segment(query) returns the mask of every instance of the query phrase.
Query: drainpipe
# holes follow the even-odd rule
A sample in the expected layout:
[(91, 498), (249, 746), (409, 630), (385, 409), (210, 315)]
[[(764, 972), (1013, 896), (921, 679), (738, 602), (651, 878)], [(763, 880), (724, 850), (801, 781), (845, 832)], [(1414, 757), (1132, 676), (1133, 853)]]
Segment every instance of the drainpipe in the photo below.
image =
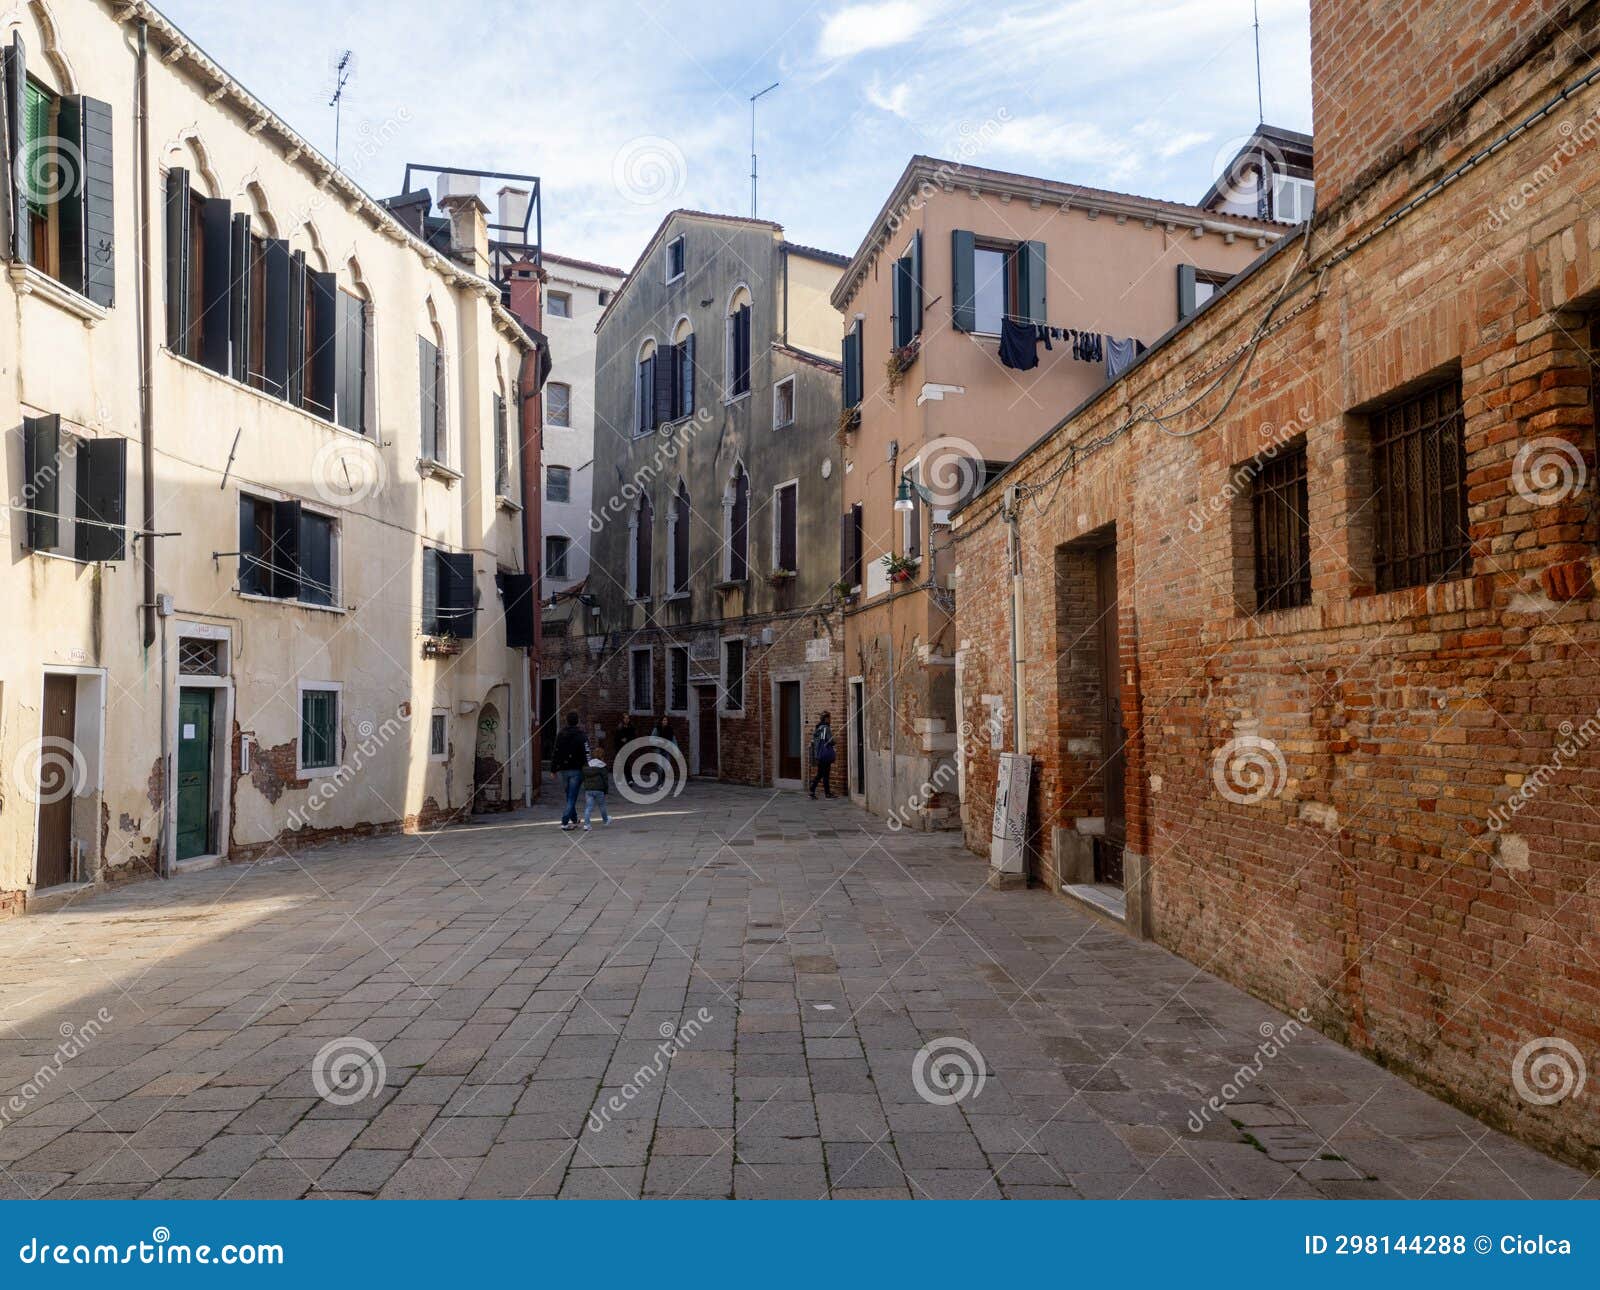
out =
[(542, 795), (542, 756), (538, 720), (546, 715), (538, 711), (542, 653), (542, 421), (541, 370), (544, 342), (537, 334), (542, 315), (542, 270), (525, 260), (509, 269), (510, 312), (527, 328), (535, 332), (536, 346), (523, 354), (518, 374), (517, 397), (523, 513), (522, 524), (526, 568), (533, 580), (533, 644), (528, 661), (529, 713), (528, 768), (525, 804), (530, 805)]
[(1007, 553), (1011, 576), (1010, 619), (1010, 636), (1013, 700), (1014, 751), (1020, 754), (1026, 751), (1027, 737), (1024, 702), (1024, 664), (1021, 637), (1021, 624), (1025, 622), (1023, 596), (1022, 552), (1018, 508), (1021, 494), (1014, 484), (1006, 488), (1003, 511), (1007, 524)]

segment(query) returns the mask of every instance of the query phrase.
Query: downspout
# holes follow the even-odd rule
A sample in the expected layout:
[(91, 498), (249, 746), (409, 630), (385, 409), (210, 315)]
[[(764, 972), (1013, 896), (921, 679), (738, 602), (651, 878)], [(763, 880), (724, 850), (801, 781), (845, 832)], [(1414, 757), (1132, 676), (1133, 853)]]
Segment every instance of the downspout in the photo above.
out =
[(533, 643), (528, 660), (529, 713), (528, 766), (525, 806), (540, 798), (542, 785), (541, 721), (547, 715), (538, 710), (542, 653), (542, 491), (540, 487), (542, 448), (542, 412), (539, 379), (541, 355), (537, 346), (523, 354), (518, 377), (520, 459), (522, 470), (523, 538), (527, 572), (532, 576), (533, 618)]
[(1014, 751), (1020, 754), (1026, 751), (1027, 737), (1024, 702), (1024, 663), (1021, 638), (1021, 624), (1025, 622), (1023, 592), (1022, 552), (1018, 508), (1020, 495), (1014, 485), (1006, 489), (1003, 511), (1007, 524), (1007, 556), (1011, 579), (1010, 612), (1010, 646), (1012, 675)]
[[(140, 227), (139, 309), (140, 388), (139, 397), (142, 505), (144, 525), (141, 545), (143, 644), (146, 652), (157, 643), (157, 618), (154, 519), (156, 504), (154, 448), (152, 287), (151, 280), (151, 157), (149, 137), (148, 22), (142, 18), (138, 24), (136, 84)], [(171, 877), (170, 830), (173, 798), (168, 721), (168, 689), (167, 656), (163, 632), (160, 650), (160, 762), (162, 778), (162, 803), (158, 841), (161, 876)]]

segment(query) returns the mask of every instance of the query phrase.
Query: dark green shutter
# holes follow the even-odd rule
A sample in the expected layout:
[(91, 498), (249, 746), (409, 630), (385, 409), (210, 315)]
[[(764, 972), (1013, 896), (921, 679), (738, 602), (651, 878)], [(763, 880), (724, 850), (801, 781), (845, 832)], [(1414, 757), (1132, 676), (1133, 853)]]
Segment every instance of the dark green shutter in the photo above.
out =
[(248, 213), (242, 212), (232, 217), (229, 244), (229, 303), (230, 371), (233, 378), (241, 383), (248, 382), (250, 369), (251, 263), (251, 221)]
[(530, 575), (517, 573), (504, 573), (497, 576), (497, 582), (503, 599), (507, 646), (511, 648), (530, 648), (534, 643), (534, 606), (533, 579)]
[(333, 537), (333, 523), (328, 517), (307, 513), (301, 510), (299, 520), (298, 547), (299, 599), (307, 603), (331, 606), (334, 600), (332, 547)]
[(855, 324), (843, 339), (842, 356), (843, 382), (843, 403), (846, 408), (856, 408), (861, 402), (860, 337), (859, 324)]
[(509, 473), (510, 457), (505, 399), (497, 392), (493, 397), (493, 417), (495, 460), (495, 491), (498, 496), (509, 496)]
[(673, 389), (675, 358), (674, 351), (670, 347), (664, 352), (658, 351), (658, 360), (653, 364), (652, 381), (652, 406), (653, 410), (652, 429), (673, 421), (674, 413)]
[(1020, 306), (1019, 312), (1024, 319), (1042, 324), (1048, 322), (1046, 291), (1047, 285), (1046, 244), (1037, 240), (1021, 243), (1017, 251), (1019, 272)]
[(232, 218), (230, 201), (219, 198), (203, 198), (202, 203), (203, 254), (201, 299), (202, 315), (200, 322), (201, 348), (200, 361), (210, 369), (224, 375), (230, 372)]
[(893, 293), (893, 340), (895, 348), (901, 348), (909, 343), (915, 334), (912, 328), (912, 315), (914, 298), (911, 262), (907, 256), (894, 261), (892, 273)]
[(921, 230), (917, 230), (914, 234), (912, 246), (910, 253), (911, 301), (910, 323), (912, 337), (921, 336), (923, 329), (924, 312), (923, 245)]
[(59, 482), (60, 417), (54, 413), (46, 416), (24, 418), (25, 504), (28, 508), (26, 530), (29, 550), (54, 550), (59, 543)]
[(691, 332), (679, 346), (679, 362), (681, 370), (680, 384), (681, 406), (679, 411), (681, 416), (692, 416), (697, 409), (696, 392), (695, 335)]
[(126, 440), (117, 437), (81, 441), (77, 453), (77, 519), (90, 522), (75, 524), (75, 555), (84, 561), (121, 561), (125, 553)]
[(422, 552), (422, 602), (421, 629), (424, 635), (436, 636), (441, 633), (439, 607), (441, 558), (443, 553), (433, 548), (424, 548)]
[(748, 304), (743, 306), (737, 311), (735, 331), (736, 345), (736, 395), (747, 392), (751, 389), (752, 379), (751, 365), (752, 361), (752, 308)]
[(474, 636), (476, 605), (475, 583), (472, 554), (468, 553), (441, 553), (439, 555), (440, 565), (438, 602), (441, 626), (453, 636), (465, 639)]
[(257, 499), (241, 494), (239, 517), (239, 557), (238, 590), (247, 594), (266, 594), (270, 588), (270, 573), (263, 569), (263, 553), (260, 548), (259, 533), (256, 522)]
[(316, 271), (308, 271), (308, 288), (311, 298), (311, 323), (307, 407), (328, 420), (333, 419), (338, 377), (338, 300), (335, 274)]
[(291, 254), (288, 283), (286, 399), (294, 406), (303, 406), (305, 395), (305, 312), (306, 266), (303, 252), (296, 251)]
[(26, 65), (25, 48), (19, 33), (14, 32), (11, 44), (3, 52), (6, 140), (7, 144), (6, 171), (10, 198), (11, 258), (18, 263), (27, 262), (32, 251), (26, 187), (18, 178), (19, 161), (27, 145), (26, 120)]
[(1195, 266), (1191, 264), (1180, 264), (1177, 269), (1177, 297), (1178, 317), (1180, 321), (1194, 313), (1197, 308), (1197, 274)]
[(365, 398), (366, 307), (362, 300), (342, 291), (337, 296), (340, 308), (338, 336), (340, 383), (337, 402), (337, 419), (339, 424), (358, 433), (366, 433)]
[(952, 231), (952, 325), (957, 330), (970, 333), (976, 329), (975, 301), (975, 234), (968, 230), (957, 229)]
[(299, 550), (301, 503), (296, 500), (273, 501), (272, 544), (267, 556), (271, 564), (270, 577), (271, 595), (277, 598), (294, 599), (299, 597), (301, 589)]
[(265, 386), (268, 392), (280, 398), (286, 396), (288, 381), (290, 324), (289, 319), (291, 258), (287, 240), (269, 239), (263, 246), (264, 273), (264, 352), (262, 356), (262, 369)]
[[(53, 190), (39, 196), (56, 205), (59, 266), (59, 279), (64, 285), (81, 294), (86, 294), (87, 276), (87, 260), (82, 187), (75, 191)], [(30, 152), (31, 168), (37, 171), (49, 166), (56, 169), (55, 184), (69, 183), (79, 179), (83, 144), (82, 99), (74, 94), (60, 97), (51, 154), (47, 159), (41, 152)]]
[(164, 208), (165, 224), (165, 270), (167, 345), (172, 352), (185, 355), (189, 327), (191, 255), (190, 238), (190, 212), (191, 192), (189, 171), (175, 167), (167, 173)]
[(107, 103), (85, 96), (81, 98), (83, 166), (83, 218), (86, 253), (85, 295), (95, 304), (109, 308), (115, 301), (115, 232), (112, 109)]
[(437, 404), (437, 347), (426, 337), (418, 336), (419, 416), (421, 455), (424, 459), (437, 460), (439, 449), (437, 438), (438, 413)]

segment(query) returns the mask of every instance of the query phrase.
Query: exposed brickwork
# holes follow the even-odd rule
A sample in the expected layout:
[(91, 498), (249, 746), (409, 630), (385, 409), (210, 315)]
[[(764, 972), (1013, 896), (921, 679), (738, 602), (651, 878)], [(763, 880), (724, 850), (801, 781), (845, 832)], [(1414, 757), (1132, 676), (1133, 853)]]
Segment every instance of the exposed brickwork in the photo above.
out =
[[(1590, 44), (1562, 41), (1515, 69), (1462, 119), (1426, 118), (1459, 82), (1558, 7), (1538, 4), (1422, 4), (1420, 17), (1339, 1), (1314, 5), (1315, 66), (1347, 70), (1319, 91), (1318, 182), (1338, 184), (1404, 137), (1427, 140), (1314, 230), (1308, 269), (1290, 244), (1021, 462), (1004, 481), (1034, 490), (1021, 505), (1028, 750), (1036, 757), (1032, 869), (1053, 884), (1059, 835), (1100, 810), (1092, 687), (1098, 655), (1081, 639), (1088, 593), (1073, 544), (1115, 528), (1119, 582), (1120, 686), (1128, 737), (1125, 797), (1129, 852), (1149, 862), (1146, 927), (1164, 945), (1286, 1009), (1307, 1008), (1321, 1029), (1545, 1148), (1592, 1165), (1600, 1162), (1600, 1126), (1592, 1094), (1537, 1107), (1517, 1095), (1512, 1062), (1524, 1043), (1551, 1035), (1577, 1046), (1592, 1070), (1600, 1050), (1600, 899), (1592, 886), (1599, 857), (1600, 611), (1592, 597), (1597, 531), (1589, 311), (1600, 302), (1600, 218), (1593, 214), (1600, 91), (1589, 89), (1319, 279), (1317, 267), (1360, 231), (1587, 70)], [(1463, 401), (1471, 575), (1376, 595), (1367, 409), (1416, 382), (1459, 374)], [(1255, 617), (1242, 547), (1251, 460), (1303, 435), (1308, 455), (1312, 603)], [(997, 486), (956, 517), (962, 721), (983, 721), (982, 693), (1011, 694), (1006, 534)], [(979, 740), (969, 744), (964, 812), (968, 845), (987, 852), (997, 755)], [(1545, 505), (1530, 491), (1537, 461), (1566, 455), (1585, 481)], [(1197, 373), (1246, 345), (1287, 279), (1291, 283), (1250, 365)], [(1266, 793), (1254, 801), (1243, 762), (1218, 759), (1228, 746), (1259, 757)], [(1167, 417), (1089, 448), (1148, 406)], [(1414, 25), (1379, 53), (1367, 42), (1406, 20)], [(1321, 106), (1340, 87), (1351, 96), (1329, 119)], [(1571, 19), (1571, 32), (1593, 31), (1594, 7)]]

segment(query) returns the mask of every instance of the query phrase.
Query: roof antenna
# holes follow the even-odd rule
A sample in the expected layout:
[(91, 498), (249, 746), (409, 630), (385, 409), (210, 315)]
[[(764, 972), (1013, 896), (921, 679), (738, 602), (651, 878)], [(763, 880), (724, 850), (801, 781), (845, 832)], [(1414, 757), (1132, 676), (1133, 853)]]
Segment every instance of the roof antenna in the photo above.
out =
[(336, 169), (339, 165), (340, 133), (342, 113), (342, 101), (345, 89), (353, 70), (352, 65), (353, 51), (345, 48), (338, 60), (335, 69), (336, 86), (329, 105), (334, 107), (336, 116), (335, 131), (335, 141), (333, 161)]
[(779, 87), (780, 82), (774, 82), (763, 90), (750, 96), (751, 114), (751, 171), (750, 175), (751, 191), (751, 218), (757, 217), (757, 185), (758, 187), (755, 125), (757, 100)]
[(1256, 73), (1258, 96), (1258, 124), (1265, 125), (1263, 94), (1262, 89), (1261, 52), (1259, 10), (1259, 0), (1253, 0), (1255, 53)]

